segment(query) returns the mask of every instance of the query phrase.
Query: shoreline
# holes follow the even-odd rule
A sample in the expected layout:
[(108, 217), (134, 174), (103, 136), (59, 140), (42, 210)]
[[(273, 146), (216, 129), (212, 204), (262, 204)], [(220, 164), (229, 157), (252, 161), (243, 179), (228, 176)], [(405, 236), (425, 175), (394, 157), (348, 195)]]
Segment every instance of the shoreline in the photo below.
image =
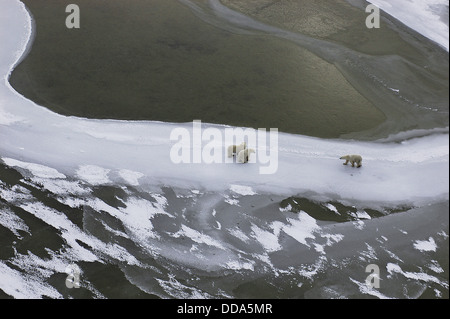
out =
[[(220, 124), (236, 126), (251, 127), (255, 128), (261, 126), (282, 128), (279, 130), (289, 133), (298, 134), (329, 138), (337, 138), (344, 133), (349, 133), (353, 131), (361, 131), (375, 125), (382, 122), (380, 114), (370, 120), (366, 120), (365, 124), (357, 124), (357, 121), (349, 121), (356, 125), (354, 129), (350, 128), (342, 132), (342, 128), (338, 129), (333, 132), (328, 132), (321, 133), (314, 129), (311, 132), (311, 128), (305, 131), (293, 129), (292, 123), (290, 128), (283, 129), (283, 125), (288, 122), (292, 121), (292, 117), (288, 116), (276, 125), (270, 125), (269, 121), (270, 116), (265, 116), (267, 117), (265, 125), (259, 125), (255, 122), (249, 121), (234, 120), (232, 119), (228, 121), (226, 119), (222, 122), (220, 115), (216, 120), (205, 119), (200, 117), (200, 116), (181, 119), (167, 117), (159, 118), (148, 117), (147, 115), (138, 115), (137, 117), (115, 116), (102, 115), (98, 113), (93, 116), (89, 113), (85, 114), (82, 113), (69, 111), (67, 107), (61, 107), (53, 102), (51, 96), (50, 98), (44, 94), (45, 88), (40, 87), (38, 84), (30, 82), (30, 76), (33, 76), (34, 72), (28, 69), (20, 76), (16, 75), (21, 72), (21, 68), (23, 68), (23, 64), (27, 64), (30, 53), (33, 54), (33, 49), (28, 50), (21, 60), (22, 63), (18, 63), (19, 65), (14, 69), (10, 78), (10, 85), (18, 92), (22, 95), (32, 100), (45, 107), (64, 115), (69, 115), (89, 118), (125, 120), (144, 120), (181, 123), (188, 122), (197, 118), (200, 118), (205, 122), (216, 124)], [(311, 120), (316, 123), (317, 119), (313, 120), (319, 114), (315, 115), (306, 109), (304, 109), (300, 112), (306, 112), (312, 116), (309, 120), (305, 120), (302, 125), (300, 120), (300, 127), (310, 126)], [(358, 93), (354, 96), (361, 101), (353, 104), (353, 105), (364, 103), (368, 106), (367, 102), (364, 102), (364, 98), (357, 97)], [(370, 112), (377, 115), (378, 110), (373, 109)], [(249, 116), (243, 113), (244, 117), (251, 118), (251, 114), (249, 112)], [(253, 110), (259, 103), (253, 103)], [(344, 111), (348, 117), (350, 115), (349, 111)], [(272, 40), (276, 43), (280, 43), (280, 40)], [(287, 44), (288, 47), (292, 50), (292, 45)], [(33, 12), (27, 6), (27, 11)], [(232, 107), (236, 113), (236, 107)], [(35, 31), (32, 36), (36, 36)], [(133, 110), (135, 113), (139, 111)], [(217, 110), (222, 113), (224, 111)], [(267, 112), (267, 105), (265, 108)], [(206, 106), (202, 106), (203, 109)], [(330, 125), (326, 125), (328, 128)], [(341, 82), (345, 83), (346, 81)]]
[(31, 11), (28, 8), (21, 0), (20, 2), (23, 6), (30, 18), (29, 23), (29, 31), (30, 35), (28, 39), (25, 47), (20, 57), (14, 65), (11, 70), (10, 75), (9, 73), (7, 80), (9, 84), (9, 79), (11, 75), (11, 74), (18, 65), (24, 60), (25, 60), (28, 55), (31, 51), (33, 46), (33, 44), (36, 38), (36, 22)]
[[(375, 139), (380, 138), (387, 137), (388, 135), (395, 134), (402, 131), (393, 131), (389, 132), (389, 130), (392, 130), (392, 126), (396, 127), (395, 118), (400, 115), (394, 115), (394, 118), (390, 115), (382, 121), (378, 121), (375, 125), (373, 120), (366, 123), (371, 123), (372, 128), (367, 126), (363, 129), (360, 125), (358, 129), (350, 129), (346, 132), (340, 131), (338, 134), (330, 132), (324, 134), (317, 131), (317, 129), (313, 129), (313, 131), (298, 131), (290, 129), (282, 130), (284, 129), (279, 130), (287, 133), (296, 134), (326, 138), (348, 138), (352, 139), (357, 138), (359, 134), (364, 139), (374, 139), (372, 138), (367, 138), (370, 136), (375, 136)], [(112, 117), (104, 116), (98, 114), (94, 118), (105, 119), (123, 120), (140, 121), (148, 121), (167, 122), (180, 123), (189, 122), (196, 119), (194, 118), (188, 120), (184, 119), (185, 120), (170, 119), (170, 117), (166, 118), (158, 119), (137, 116), (137, 118), (116, 117)], [(259, 127), (256, 125), (245, 125), (249, 123), (243, 122), (233, 122), (233, 121), (225, 123), (218, 120), (214, 121), (210, 121), (202, 119), (203, 122), (208, 122), (214, 124), (218, 124), (235, 126), (250, 127)], [(34, 91), (32, 87), (25, 88), (21, 87), (28, 93), (23, 94), (20, 89), (21, 86), (19, 82), (15, 81), (8, 82), (16, 91), (21, 92), (20, 94), (25, 96), (34, 94), (30, 91)], [(27, 44), (27, 48), (20, 60), (21, 62), (26, 61), (31, 49), (32, 43), (31, 41)], [(86, 118), (92, 118), (94, 117), (87, 115), (86, 117), (82, 114), (75, 114), (68, 112), (63, 109), (59, 109), (59, 113), (63, 115), (80, 116)], [(58, 107), (49, 107), (48, 103), (44, 102), (49, 100), (44, 97), (44, 100), (40, 101), (45, 103), (39, 103), (40, 98), (37, 99), (39, 104), (54, 111), (58, 111)], [(311, 123), (316, 125), (317, 123), (319, 113), (315, 115), (315, 123), (311, 121), (314, 117), (307, 121), (309, 126)], [(435, 127), (432, 125), (425, 125), (425, 127), (419, 127), (419, 129), (431, 129)], [(448, 120), (447, 123), (443, 123), (440, 127), (448, 127)], [(360, 95), (360, 92), (365, 92), (359, 88), (356, 90)], [(338, 113), (341, 111), (337, 108), (332, 111)], [(36, 32), (32, 31), (32, 35), (33, 39), (36, 35)], [(337, 68), (341, 74), (346, 74), (339, 68)], [(32, 15), (30, 15), (33, 24), (35, 22)], [(286, 118), (292, 121), (292, 115)], [(347, 121), (345, 122), (349, 122), (353, 125), (354, 120)], [(350, 80), (347, 74), (345, 81)], [(266, 125), (266, 128), (274, 127), (270, 125)], [(25, 4), (26, 10), (31, 12)], [(21, 67), (20, 62), (15, 65), (19, 65), (19, 69)], [(300, 112), (309, 112), (304, 109)], [(358, 121), (360, 121), (360, 118), (354, 118)], [(324, 125), (329, 126), (331, 122)], [(358, 85), (358, 80), (354, 84)], [(352, 86), (353, 90), (356, 86)], [(386, 127), (387, 131), (383, 131)], [(14, 69), (12, 72), (14, 76)], [(377, 107), (378, 111), (381, 109)], [(382, 108), (381, 111), (384, 112)], [(269, 124), (271, 122), (266, 122)], [(386, 113), (383, 115), (386, 116)], [(220, 2), (224, 2), (223, 0)], [(367, 131), (364, 133), (362, 132)]]

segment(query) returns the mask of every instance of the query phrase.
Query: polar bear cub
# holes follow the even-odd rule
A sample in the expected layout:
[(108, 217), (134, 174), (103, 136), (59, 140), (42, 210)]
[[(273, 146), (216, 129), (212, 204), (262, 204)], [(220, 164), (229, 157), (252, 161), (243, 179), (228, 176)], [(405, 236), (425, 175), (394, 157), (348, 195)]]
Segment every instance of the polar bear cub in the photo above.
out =
[(339, 158), (342, 160), (346, 160), (345, 161), (343, 164), (343, 165), (347, 165), (350, 162), (352, 165), (353, 168), (355, 163), (356, 163), (358, 168), (362, 166), (362, 157), (359, 155), (345, 155)]
[(241, 144), (237, 145), (230, 145), (228, 148), (228, 156), (229, 158), (236, 154), (239, 154), (239, 152), (245, 149), (246, 149), (246, 142), (242, 142)]
[(251, 149), (245, 149), (240, 151), (237, 156), (237, 161), (240, 163), (247, 163), (249, 159), (249, 157), (251, 153), (255, 153), (255, 150), (250, 148)]

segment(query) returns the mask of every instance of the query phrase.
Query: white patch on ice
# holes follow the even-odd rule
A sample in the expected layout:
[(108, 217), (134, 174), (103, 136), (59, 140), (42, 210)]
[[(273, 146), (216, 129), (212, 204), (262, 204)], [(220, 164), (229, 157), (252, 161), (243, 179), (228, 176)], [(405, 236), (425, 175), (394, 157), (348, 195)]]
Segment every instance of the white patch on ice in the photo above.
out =
[(250, 260), (246, 261), (238, 260), (234, 260), (226, 263), (225, 265), (228, 269), (237, 270), (249, 270), (254, 271), (254, 264), (255, 262)]
[(434, 276), (432, 276), (422, 272), (415, 272), (403, 271), (399, 265), (397, 264), (392, 263), (388, 263), (386, 267), (387, 270), (389, 274), (389, 276), (393, 276), (394, 272), (402, 275), (406, 277), (407, 278), (419, 281), (429, 282), (433, 282), (438, 284), (448, 289), (448, 283), (444, 282), (443, 282)]
[(29, 200), (33, 198), (33, 197), (28, 190), (23, 187), (19, 185), (15, 185), (9, 189), (7, 188), (5, 184), (0, 181), (0, 198), (1, 198), (8, 202), (13, 202), (18, 201)]
[(371, 295), (376, 297), (380, 299), (392, 299), (392, 298), (387, 296), (376, 289), (371, 287), (364, 282), (359, 282), (356, 280), (350, 277), (349, 278), (350, 280), (358, 286), (359, 290), (361, 293)]
[(431, 262), (432, 263), (427, 266), (430, 270), (431, 270), (437, 273), (443, 273), (444, 271), (444, 270), (439, 264), (436, 260), (432, 260)]
[(330, 203), (326, 204), (328, 205), (325, 205), (328, 209), (334, 212), (339, 215), (340, 215), (340, 214), (336, 207)]
[(161, 287), (164, 291), (166, 293), (170, 296), (177, 299), (211, 299), (212, 296), (194, 287), (185, 285), (176, 280), (175, 276), (169, 275), (169, 279), (165, 280), (157, 278), (155, 278), (158, 282)]
[(17, 167), (25, 169), (31, 172), (34, 176), (42, 178), (65, 178), (67, 177), (63, 174), (59, 173), (56, 169), (42, 165), (38, 164), (25, 162), (17, 160), (10, 158), (2, 158), (3, 162), (8, 166), (13, 167)]
[(33, 177), (32, 176), (31, 181), (37, 185), (41, 185), (45, 189), (57, 195), (65, 195), (69, 194), (74, 195), (84, 195), (89, 194), (91, 190), (87, 186), (82, 186), (79, 181), (70, 181), (62, 179), (53, 179)]
[(46, 206), (39, 202), (29, 203), (20, 205), (21, 208), (37, 217), (46, 223), (61, 231), (61, 236), (65, 241), (69, 247), (66, 258), (72, 257), (73, 260), (79, 260), (91, 262), (94, 261), (98, 261), (98, 257), (92, 252), (81, 246), (77, 241), (77, 240), (88, 244), (95, 251), (101, 251), (102, 253), (121, 261), (124, 261), (131, 265), (140, 265), (136, 258), (130, 254), (122, 247), (116, 244), (107, 244), (94, 237), (87, 234), (71, 222), (64, 214)]
[(377, 258), (376, 253), (374, 248), (367, 243), (365, 243), (367, 250), (365, 251), (360, 252), (360, 259), (365, 260), (363, 261), (372, 260), (377, 260)]
[(316, 220), (303, 211), (300, 211), (297, 219), (292, 218), (288, 218), (289, 225), (283, 226), (282, 230), (287, 234), (299, 242), (309, 247), (309, 245), (306, 240), (309, 238), (315, 238), (314, 232), (318, 231), (321, 228), (316, 224)]
[(239, 185), (232, 184), (234, 185), (230, 185), (230, 190), (235, 193), (245, 196), (254, 195), (258, 194), (257, 193), (253, 191), (251, 187), (247, 186)]
[(394, 92), (399, 93), (400, 90), (398, 89), (390, 88), (388, 89)]
[(299, 269), (297, 271), (298, 274), (309, 279), (311, 279), (325, 268), (325, 265), (327, 260), (325, 256), (321, 255), (314, 264), (308, 265), (301, 265)]
[(144, 174), (126, 169), (121, 169), (123, 170), (119, 170), (118, 174), (119, 174), (121, 178), (123, 178), (126, 182), (127, 183), (132, 186), (138, 186), (139, 184), (139, 179), (144, 176)]
[(68, 264), (68, 260), (64, 260), (58, 257), (54, 252), (49, 249), (46, 249), (52, 258), (48, 259), (48, 258), (43, 259), (28, 251), (27, 254), (16, 254), (16, 255), (11, 262), (14, 266), (18, 267), (28, 274), (30, 274), (36, 277), (49, 278), (54, 272), (63, 272)]
[(225, 195), (225, 197), (224, 195), (225, 199), (224, 201), (229, 204), (232, 205), (240, 206), (239, 205), (239, 200), (231, 198), (229, 197), (231, 196)]
[(108, 177), (108, 172), (109, 174), (110, 170), (98, 166), (92, 165), (81, 165), (76, 172), (76, 175), (81, 179), (87, 182), (92, 185), (97, 185), (106, 184), (111, 182)]
[(339, 242), (343, 240), (344, 236), (341, 234), (320, 234), (320, 236), (325, 238), (327, 239), (326, 246), (331, 246), (334, 244)]
[[(316, 224), (316, 220), (304, 212), (302, 210), (296, 218), (288, 218), (286, 224), (278, 221), (272, 222), (269, 226), (269, 230), (262, 229), (254, 224), (251, 227), (252, 232), (251, 236), (261, 243), (262, 246), (269, 252), (280, 250), (282, 248), (279, 242), (279, 236), (282, 231), (300, 243), (309, 247), (310, 247), (306, 240), (309, 238), (314, 239), (315, 237), (314, 232), (318, 231), (321, 228)], [(317, 243), (314, 249), (323, 250)], [(338, 240), (339, 235), (329, 237)], [(327, 244), (332, 242), (327, 240)], [(324, 235), (325, 238), (328, 235)]]
[(324, 249), (324, 245), (319, 245), (321, 244), (314, 243), (314, 249), (318, 252), (322, 254), (326, 253), (325, 252)]
[(248, 236), (239, 229), (238, 228), (235, 228), (231, 229), (227, 229), (228, 232), (233, 236), (245, 242), (247, 242), (251, 239)]
[(447, 239), (449, 237), (447, 233), (443, 230), (442, 231), (438, 233), (438, 235), (444, 237), (442, 238)]
[(385, 248), (383, 248), (386, 252), (387, 254), (388, 252), (389, 257), (398, 261), (402, 263), (403, 263), (403, 260), (398, 257), (397, 255)]
[(284, 208), (279, 207), (281, 208), (279, 208), (280, 212), (291, 212), (292, 208), (291, 204), (289, 204)]
[(27, 226), (23, 220), (8, 209), (4, 209), (0, 210), (0, 225), (10, 230), (14, 235), (20, 239), (22, 238), (18, 232), (19, 230), (22, 231), (26, 232), (30, 234), (28, 226)]
[(52, 298), (62, 298), (62, 295), (55, 289), (41, 280), (40, 278), (25, 274), (9, 267), (2, 261), (0, 261), (0, 289), (7, 294), (17, 299), (36, 299), (45, 296)]
[(266, 230), (263, 229), (254, 224), (252, 224), (251, 229), (252, 230), (251, 237), (255, 238), (264, 248), (267, 252), (273, 252), (281, 249), (281, 246), (278, 241), (278, 232), (276, 235), (274, 232)]
[(413, 245), (414, 245), (414, 248), (421, 251), (431, 251), (435, 252), (437, 248), (437, 246), (433, 238), (431, 237), (427, 240), (422, 240), (424, 241), (418, 240), (416, 240)]
[(367, 212), (363, 211), (357, 211), (355, 214), (358, 219), (371, 219), (370, 215)]
[(70, 196), (66, 197), (58, 197), (57, 200), (61, 203), (66, 205), (72, 208), (78, 208), (86, 204), (87, 204), (86, 200), (75, 197), (71, 197)]
[(359, 230), (363, 230), (365, 228), (365, 224), (364, 222), (359, 220), (360, 221), (354, 221), (353, 224), (355, 228)]
[(113, 208), (99, 199), (95, 199), (87, 203), (97, 211), (102, 210), (115, 217), (120, 219), (127, 231), (128, 235), (145, 247), (151, 250), (155, 250), (154, 246), (148, 244), (149, 239), (156, 239), (160, 237), (154, 230), (152, 219), (159, 214), (174, 217), (165, 211), (166, 202), (166, 198), (157, 194), (152, 194), (152, 196), (157, 202), (153, 202), (139, 198), (129, 198), (125, 203), (126, 207)]
[(212, 246), (225, 250), (226, 248), (219, 242), (210, 236), (199, 232), (199, 231), (193, 229), (183, 224), (182, 224), (180, 230), (172, 235), (173, 237), (177, 238), (184, 237), (182, 236), (189, 238), (195, 242), (201, 244), (205, 244), (211, 246)]

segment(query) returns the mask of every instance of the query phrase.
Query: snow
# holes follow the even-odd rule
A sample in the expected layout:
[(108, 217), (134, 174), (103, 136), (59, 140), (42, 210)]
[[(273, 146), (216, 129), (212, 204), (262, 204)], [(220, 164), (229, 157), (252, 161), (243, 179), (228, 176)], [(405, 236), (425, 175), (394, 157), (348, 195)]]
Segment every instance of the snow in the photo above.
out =
[(42, 283), (39, 279), (28, 275), (24, 275), (20, 272), (7, 266), (4, 262), (0, 261), (0, 288), (7, 294), (17, 299), (33, 299), (42, 298), (43, 295), (52, 298), (62, 298), (61, 294), (55, 289), (46, 283)]
[(100, 251), (105, 254), (120, 260), (125, 261), (131, 265), (138, 265), (140, 264), (135, 257), (130, 254), (120, 246), (116, 244), (107, 244), (92, 236), (87, 234), (75, 225), (62, 213), (48, 207), (39, 202), (31, 202), (20, 205), (20, 207), (50, 225), (61, 231), (61, 235), (70, 248), (64, 258), (68, 258), (70, 257), (75, 260), (79, 260), (91, 262), (99, 260), (97, 256), (92, 252), (79, 245), (77, 241), (88, 243), (93, 250)]
[(77, 177), (91, 184), (92, 185), (99, 185), (109, 183), (110, 181), (108, 177), (109, 169), (105, 169), (101, 167), (93, 165), (83, 165), (79, 167), (79, 168), (76, 172)]
[(180, 225), (182, 226), (180, 231), (176, 232), (173, 236), (174, 238), (178, 238), (183, 236), (189, 238), (195, 242), (201, 244), (205, 244), (207, 245), (216, 247), (220, 249), (225, 249), (225, 247), (219, 242), (213, 238), (205, 234), (203, 234), (185, 225)]
[(290, 218), (288, 220), (290, 224), (282, 228), (284, 232), (292, 237), (300, 243), (309, 246), (307, 242), (307, 238), (315, 238), (314, 232), (318, 231), (321, 228), (316, 224), (316, 220), (303, 211), (298, 214), (298, 219)]
[(278, 250), (282, 248), (278, 241), (278, 234), (268, 230), (265, 230), (253, 224), (251, 227), (252, 232), (251, 235), (254, 238), (262, 245), (267, 252), (273, 252)]
[(0, 211), (0, 225), (10, 230), (14, 235), (20, 239), (23, 238), (19, 235), (18, 230), (30, 233), (28, 227), (21, 218), (15, 215), (14, 213), (7, 209), (3, 209), (1, 210)]
[(386, 267), (387, 271), (389, 274), (389, 276), (393, 276), (395, 274), (400, 274), (406, 277), (407, 278), (418, 281), (429, 282), (433, 282), (438, 284), (448, 289), (448, 284), (445, 282), (443, 282), (436, 277), (423, 272), (417, 272), (403, 271), (401, 267), (397, 264), (392, 263), (388, 263)]
[(33, 177), (32, 176), (31, 181), (33, 184), (42, 186), (45, 189), (55, 194), (66, 194), (79, 195), (88, 194), (91, 190), (87, 187), (83, 187), (80, 181), (71, 181), (63, 179), (54, 179)]
[(242, 241), (247, 242), (251, 239), (248, 236), (239, 229), (238, 228), (234, 228), (232, 229), (228, 229), (227, 231), (233, 236), (241, 240)]
[(414, 248), (421, 251), (431, 251), (435, 252), (437, 248), (437, 246), (433, 238), (431, 237), (427, 240), (416, 240), (414, 243)]
[(126, 182), (132, 186), (138, 186), (139, 184), (139, 178), (143, 177), (144, 175), (142, 173), (124, 169), (123, 169), (119, 171), (120, 178), (121, 176)]
[(230, 190), (235, 193), (246, 196), (247, 195), (255, 195), (258, 194), (254, 192), (251, 187), (239, 185), (230, 185)]
[(11, 188), (9, 189), (4, 183), (0, 182), (0, 198), (1, 198), (9, 202), (11, 202), (30, 199), (32, 197), (29, 193), (29, 191), (20, 186), (15, 185)]
[(335, 206), (329, 203), (325, 206), (328, 208), (328, 209), (339, 215), (340, 215), (340, 214)]
[(33, 163), (30, 163), (24, 162), (9, 158), (2, 158), (3, 162), (7, 165), (13, 167), (17, 167), (25, 169), (30, 171), (34, 176), (44, 178), (63, 178), (67, 177), (65, 175), (60, 173), (55, 169), (46, 166)]

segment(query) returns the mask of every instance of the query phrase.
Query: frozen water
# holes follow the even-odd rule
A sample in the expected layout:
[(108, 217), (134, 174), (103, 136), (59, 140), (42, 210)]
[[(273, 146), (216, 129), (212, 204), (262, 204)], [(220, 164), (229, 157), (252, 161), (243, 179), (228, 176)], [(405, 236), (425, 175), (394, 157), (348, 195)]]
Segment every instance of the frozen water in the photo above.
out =
[[(352, 245), (360, 248), (355, 259), (374, 260), (385, 254), (397, 262), (387, 264), (386, 270), (392, 278), (403, 277), (448, 288), (448, 284), (440, 278), (422, 272), (404, 271), (403, 262), (408, 256), (386, 248), (400, 236), (409, 237), (416, 229), (413, 218), (420, 214), (411, 214), (400, 221), (393, 215), (384, 225), (382, 247), (378, 246), (381, 234), (378, 227), (382, 222), (370, 219), (364, 210), (358, 210), (356, 217), (368, 220), (327, 228), (303, 211), (294, 217), (287, 209), (273, 209), (278, 215), (246, 215), (245, 201), (266, 194), (286, 196), (306, 194), (319, 199), (385, 207), (430, 205), (449, 199), (449, 130), (405, 134), (401, 137), (372, 142), (316, 138), (280, 133), (277, 152), (278, 170), (273, 174), (259, 175), (258, 162), (243, 165), (229, 162), (221, 164), (175, 164), (170, 159), (172, 129), (183, 127), (192, 133), (192, 124), (95, 120), (58, 115), (22, 97), (11, 88), (7, 80), (13, 67), (24, 51), (31, 32), (31, 21), (21, 2), (0, 0), (0, 44), (0, 73), (3, 81), (0, 85), (0, 158), (5, 165), (19, 169), (28, 179), (22, 181), (23, 185), (42, 188), (54, 195), (57, 201), (73, 208), (87, 207), (105, 218), (95, 221), (104, 227), (89, 227), (89, 219), (85, 218), (82, 229), (63, 213), (40, 202), (25, 187), (16, 185), (10, 188), (0, 181), (0, 197), (57, 230), (65, 243), (60, 252), (47, 250), (51, 258), (44, 259), (32, 254), (15, 253), (8, 262), (0, 261), (0, 288), (7, 294), (17, 298), (61, 297), (60, 293), (44, 280), (56, 272), (63, 272), (66, 265), (72, 261), (103, 262), (109, 258), (122, 265), (141, 267), (149, 271), (157, 271), (136, 257), (148, 252), (153, 259), (160, 257), (204, 270), (223, 269), (253, 273), (272, 271), (274, 275), (292, 274), (311, 279), (328, 267), (333, 254), (353, 254)], [(170, 274), (165, 279), (159, 272), (155, 282), (165, 292), (157, 292), (162, 297), (212, 297), (206, 291), (175, 278)], [(100, 198), (92, 198), (92, 191), (104, 185), (120, 187), (128, 184), (146, 195), (139, 198), (124, 186), (124, 198), (113, 198), (121, 204), (114, 207)], [(409, 248), (423, 255), (436, 251), (446, 234), (411, 238), (406, 241)], [(10, 210), (1, 208), (1, 224), (18, 237), (31, 231), (27, 224)], [(172, 198), (148, 191), (155, 185), (191, 190), (185, 197), (176, 195)], [(363, 166), (358, 169), (343, 165), (339, 157), (350, 152), (363, 155)], [(363, 293), (382, 298), (391, 296), (368, 288), (362, 278), (351, 277), (350, 281)], [(188, 208), (170, 207), (191, 196), (195, 215)], [(288, 266), (276, 254), (288, 254)], [(222, 133), (228, 127), (208, 124)], [(427, 264), (432, 271), (439, 270), (438, 263)], [(441, 209), (429, 211), (432, 216), (441, 216)], [(104, 231), (112, 241), (99, 239)], [(326, 204), (330, 210), (337, 212), (336, 205)], [(203, 196), (207, 199), (195, 206), (197, 199)], [(11, 268), (11, 264), (24, 270), (26, 274)], [(218, 291), (216, 295), (228, 296), (226, 292)], [(132, 272), (127, 272), (127, 279), (131, 281)], [(139, 249), (139, 254), (133, 254), (131, 249)], [(128, 247), (121, 241), (132, 241)], [(120, 221), (120, 227), (114, 227), (116, 221)]]
[[(3, 121), (0, 127), (2, 138), (0, 148), (3, 160), (33, 171), (40, 170), (40, 174), (58, 174), (78, 177), (94, 185), (126, 180), (132, 185), (168, 182), (174, 186), (189, 188), (201, 188), (213, 191), (234, 190), (238, 192), (270, 193), (287, 195), (311, 192), (345, 200), (372, 202), (419, 204), (437, 198), (448, 198), (449, 180), (449, 133), (431, 135), (396, 143), (367, 142), (343, 140), (330, 140), (279, 133), (278, 150), (278, 169), (275, 174), (261, 175), (256, 162), (243, 165), (225, 164), (174, 164), (170, 158), (170, 151), (174, 144), (169, 135), (174, 128), (183, 127), (192, 133), (192, 124), (98, 120), (61, 116), (33, 103), (19, 95), (9, 86), (7, 79), (11, 69), (24, 51), (31, 32), (31, 21), (21, 2), (6, 3), (2, 1), (2, 25), (1, 42), (8, 44), (9, 50), (0, 51), (0, 69), (4, 83), (0, 87), (0, 118), (11, 118), (11, 113), (16, 120)], [(363, 166), (359, 169), (343, 166), (339, 157), (350, 152), (363, 155)], [(226, 127), (218, 125), (208, 125), (216, 128), (225, 136)]]

